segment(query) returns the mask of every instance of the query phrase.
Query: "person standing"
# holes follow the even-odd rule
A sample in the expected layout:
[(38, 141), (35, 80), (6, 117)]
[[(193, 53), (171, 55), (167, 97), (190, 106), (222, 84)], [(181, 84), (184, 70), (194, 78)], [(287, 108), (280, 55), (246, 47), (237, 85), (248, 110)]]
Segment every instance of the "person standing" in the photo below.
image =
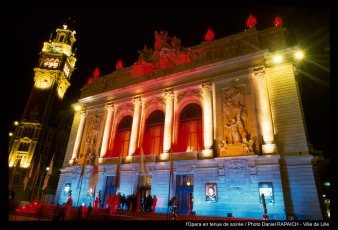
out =
[(60, 220), (63, 221), (66, 219), (67, 210), (67, 206), (68, 207), (66, 203), (65, 202), (61, 208), (61, 213)]
[(99, 202), (99, 198), (97, 196), (94, 201), (94, 209), (97, 209), (98, 207)]
[(157, 202), (157, 198), (155, 194), (152, 202), (152, 212), (155, 212)]
[(91, 202), (90, 202), (87, 209), (87, 219), (89, 217), (93, 209)]
[(82, 220), (86, 219), (87, 215), (87, 208), (85, 204), (82, 204), (81, 213), (81, 218)]
[(61, 217), (61, 208), (59, 204), (57, 204), (53, 211), (53, 220), (56, 221), (60, 221)]
[(192, 214), (193, 204), (193, 195), (191, 191), (188, 195), (187, 200), (187, 205), (188, 209), (187, 216)]
[(73, 204), (72, 197), (73, 196), (69, 196), (67, 201), (66, 204), (67, 209), (66, 210), (66, 218), (69, 218), (71, 213), (72, 207), (72, 202)]

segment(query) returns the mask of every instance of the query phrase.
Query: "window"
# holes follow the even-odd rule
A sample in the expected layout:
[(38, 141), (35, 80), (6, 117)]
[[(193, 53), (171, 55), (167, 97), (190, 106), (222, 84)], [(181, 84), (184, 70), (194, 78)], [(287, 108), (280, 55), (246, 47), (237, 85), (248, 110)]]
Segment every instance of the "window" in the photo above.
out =
[(117, 132), (115, 137), (115, 141), (113, 153), (112, 152), (113, 157), (124, 157), (128, 156), (129, 147), (131, 131), (132, 124), (132, 120), (133, 120), (131, 116), (127, 116), (122, 119), (118, 126)]
[(178, 141), (178, 151), (185, 151), (189, 152), (192, 151), (196, 151), (200, 152), (202, 148), (203, 143), (202, 134), (202, 111), (201, 107), (197, 104), (188, 104), (182, 111), (180, 115), (180, 123)]
[(55, 59), (51, 58), (48, 64), (48, 67), (51, 68), (55, 65), (53, 65), (54, 61), (54, 60)]
[(18, 150), (19, 151), (27, 152), (29, 148), (30, 143), (26, 142), (21, 142), (23, 143), (20, 143)]
[(59, 41), (60, 42), (64, 42), (65, 35), (60, 35), (59, 38), (58, 42)]
[(20, 165), (22, 158), (23, 160), (23, 155), (21, 154), (17, 154), (16, 157), (14, 164), (15, 165), (19, 164)]
[(43, 67), (47, 67), (49, 63), (49, 58), (46, 58), (43, 65), (45, 66)]
[(54, 68), (54, 69), (58, 67), (59, 65), (60, 60), (57, 57), (56, 59), (52, 58), (46, 58), (43, 62), (43, 67), (50, 68)]
[(23, 137), (33, 138), (34, 132), (34, 128), (30, 126), (25, 126), (27, 127), (24, 127), (23, 133)]
[(55, 59), (55, 60), (53, 64), (53, 68), (57, 68), (59, 64), (59, 59)]
[(67, 64), (65, 64), (64, 69), (65, 76), (68, 77), (69, 76), (70, 70)]
[(159, 154), (162, 152), (163, 148), (163, 142), (164, 124), (165, 116), (163, 111), (157, 110), (150, 114), (146, 122), (146, 127), (144, 139), (143, 144), (143, 150), (145, 154)]

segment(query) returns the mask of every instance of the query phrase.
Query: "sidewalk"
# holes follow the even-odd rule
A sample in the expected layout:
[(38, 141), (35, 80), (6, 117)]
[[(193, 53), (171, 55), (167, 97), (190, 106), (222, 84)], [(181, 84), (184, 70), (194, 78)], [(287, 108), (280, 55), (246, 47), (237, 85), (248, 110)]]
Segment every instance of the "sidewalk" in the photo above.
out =
[[(78, 207), (73, 207), (70, 216), (65, 221), (111, 221), (115, 220), (124, 221), (173, 221), (171, 213), (168, 214), (164, 213), (138, 212), (132, 212), (124, 210), (123, 211), (119, 210), (112, 214), (107, 213), (107, 209), (98, 209), (94, 210), (90, 213), (86, 219), (80, 219), (78, 212)], [(31, 210), (27, 210), (27, 212), (20, 211), (9, 215), (9, 221), (52, 221), (53, 219), (52, 212), (48, 211), (49, 212), (34, 212)], [(261, 219), (248, 218), (220, 217), (206, 216), (190, 215), (178, 214), (176, 221), (230, 221), (228, 222), (237, 221), (261, 221)], [(47, 210), (46, 208), (42, 210)]]

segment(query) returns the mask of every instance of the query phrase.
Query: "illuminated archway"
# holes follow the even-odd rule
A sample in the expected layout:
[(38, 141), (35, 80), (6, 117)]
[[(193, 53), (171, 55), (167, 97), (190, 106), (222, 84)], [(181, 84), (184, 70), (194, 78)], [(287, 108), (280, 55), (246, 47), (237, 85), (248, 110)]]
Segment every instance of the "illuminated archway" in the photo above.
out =
[(201, 152), (203, 146), (202, 129), (202, 110), (199, 104), (193, 103), (184, 107), (180, 115), (179, 119), (179, 123), (178, 142), (177, 151), (183, 152), (188, 151), (186, 152), (195, 151)]
[(159, 110), (157, 110), (152, 112), (149, 116), (146, 121), (144, 134), (143, 149), (145, 155), (154, 154), (158, 155), (158, 154), (162, 153), (163, 149), (163, 144), (164, 124), (165, 116), (163, 111)]
[(132, 124), (133, 118), (130, 116), (125, 116), (120, 122), (117, 127), (115, 138), (115, 141), (113, 151), (109, 154), (113, 157), (124, 157), (128, 156), (128, 154), (130, 139)]

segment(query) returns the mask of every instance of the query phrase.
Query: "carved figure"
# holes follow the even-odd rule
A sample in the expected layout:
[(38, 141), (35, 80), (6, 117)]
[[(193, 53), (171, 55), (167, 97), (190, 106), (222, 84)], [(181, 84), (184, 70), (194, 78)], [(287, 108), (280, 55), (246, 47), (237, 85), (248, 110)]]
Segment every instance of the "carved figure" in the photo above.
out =
[(224, 154), (223, 153), (227, 148), (227, 144), (225, 140), (220, 140), (222, 141), (218, 144), (219, 150), (220, 155)]

